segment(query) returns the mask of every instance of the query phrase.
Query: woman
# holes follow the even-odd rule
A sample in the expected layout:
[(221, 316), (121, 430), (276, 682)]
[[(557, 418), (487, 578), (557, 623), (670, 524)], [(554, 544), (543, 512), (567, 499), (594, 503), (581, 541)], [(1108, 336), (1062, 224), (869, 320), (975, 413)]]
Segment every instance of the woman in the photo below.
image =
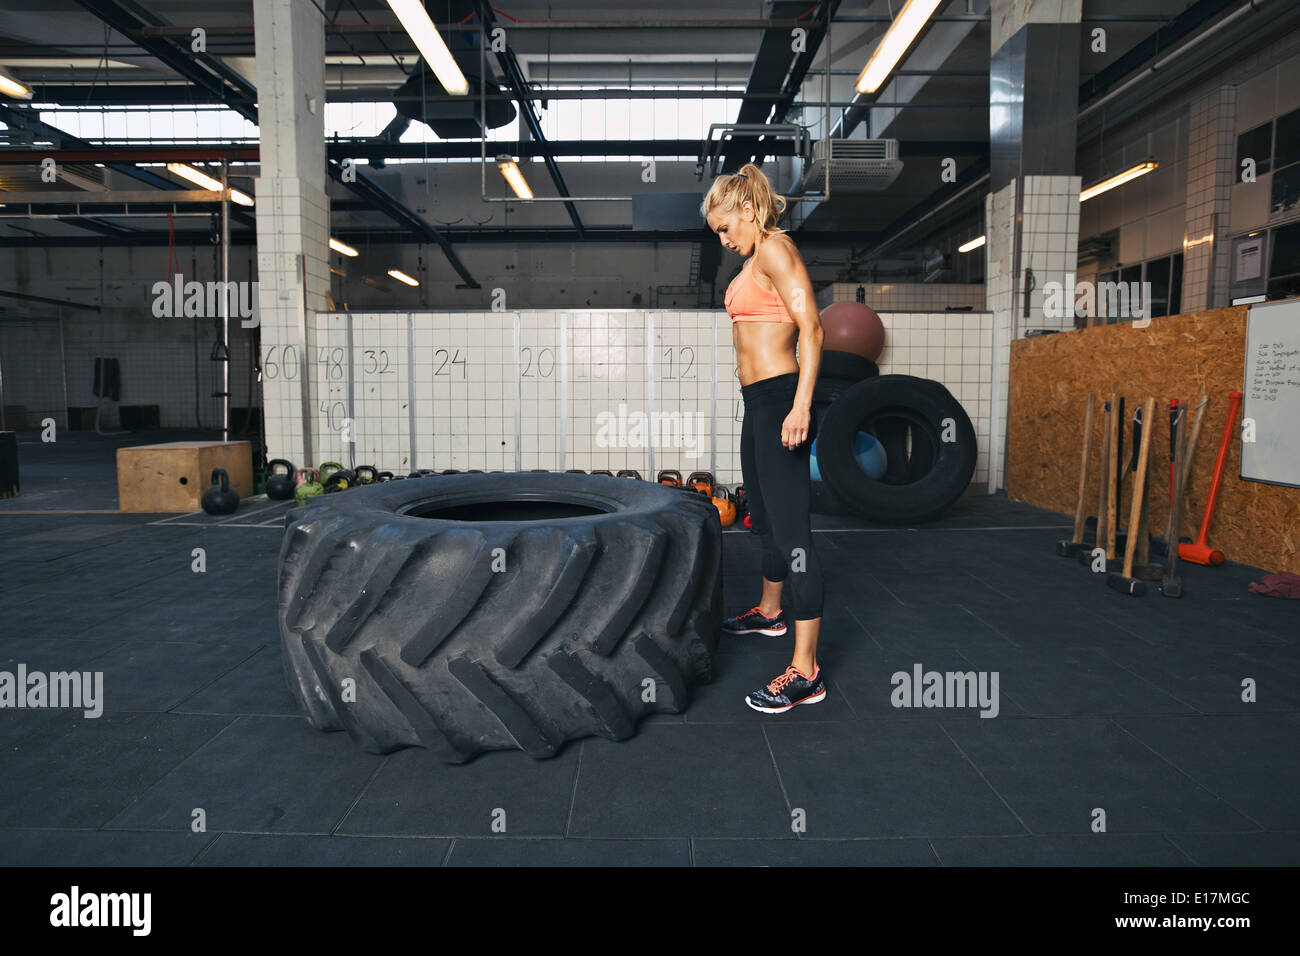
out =
[(725, 305), (733, 321), (733, 336), (744, 405), (740, 458), (752, 524), (762, 541), (763, 590), (760, 604), (723, 624), (726, 633), (780, 636), (788, 632), (780, 604), (785, 581), (791, 581), (795, 619), (795, 650), (790, 666), (770, 683), (747, 696), (746, 704), (764, 713), (783, 713), (800, 704), (820, 702), (827, 694), (816, 655), (822, 612), (823, 588), (819, 564), (812, 543), (809, 520), (811, 399), (820, 363), (823, 333), (808, 274), (797, 248), (776, 222), (785, 205), (760, 169), (750, 163), (737, 174), (715, 178), (702, 206), (702, 213), (724, 246), (749, 260), (727, 290)]

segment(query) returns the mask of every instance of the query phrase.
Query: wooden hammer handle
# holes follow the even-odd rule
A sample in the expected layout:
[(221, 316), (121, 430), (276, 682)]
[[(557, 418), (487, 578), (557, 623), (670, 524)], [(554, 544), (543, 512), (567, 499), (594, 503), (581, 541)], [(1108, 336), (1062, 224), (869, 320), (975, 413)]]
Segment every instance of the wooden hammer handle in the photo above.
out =
[(1094, 425), (1095, 393), (1088, 393), (1086, 399), (1082, 449), (1076, 509), (1073, 532), (1073, 542), (1077, 544), (1082, 542), (1086, 519), (1086, 491), (1089, 477), (1091, 448)]
[(1153, 430), (1150, 426), (1154, 419), (1155, 401), (1154, 397), (1147, 397), (1142, 407), (1142, 436), (1140, 442), (1137, 471), (1134, 481), (1126, 541), (1125, 556), (1122, 574), (1124, 578), (1132, 578), (1132, 569), (1139, 538), (1143, 531), (1140, 526), (1142, 522), (1141, 518), (1146, 496), (1151, 434)]

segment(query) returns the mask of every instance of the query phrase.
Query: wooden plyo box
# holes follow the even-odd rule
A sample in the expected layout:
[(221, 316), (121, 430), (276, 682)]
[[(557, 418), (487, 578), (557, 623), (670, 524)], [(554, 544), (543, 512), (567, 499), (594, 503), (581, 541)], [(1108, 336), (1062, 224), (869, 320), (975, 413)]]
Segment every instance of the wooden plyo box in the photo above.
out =
[(229, 476), (230, 486), (242, 499), (254, 494), (250, 442), (197, 441), (168, 443), (119, 448), (117, 452), (117, 470), (119, 509), (124, 512), (185, 513), (201, 511), (200, 496), (211, 485), (211, 473), (214, 468), (224, 468)]

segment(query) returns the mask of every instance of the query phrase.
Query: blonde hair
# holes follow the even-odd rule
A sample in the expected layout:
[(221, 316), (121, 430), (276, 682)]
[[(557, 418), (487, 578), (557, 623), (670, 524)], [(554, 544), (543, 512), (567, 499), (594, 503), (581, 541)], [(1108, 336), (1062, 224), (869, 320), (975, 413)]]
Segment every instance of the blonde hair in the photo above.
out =
[(774, 192), (768, 179), (755, 164), (746, 164), (737, 174), (722, 174), (715, 178), (701, 206), (701, 215), (706, 218), (716, 207), (725, 212), (740, 210), (747, 201), (754, 209), (756, 225), (762, 235), (768, 237), (784, 233), (777, 225), (780, 216), (786, 209), (786, 199)]

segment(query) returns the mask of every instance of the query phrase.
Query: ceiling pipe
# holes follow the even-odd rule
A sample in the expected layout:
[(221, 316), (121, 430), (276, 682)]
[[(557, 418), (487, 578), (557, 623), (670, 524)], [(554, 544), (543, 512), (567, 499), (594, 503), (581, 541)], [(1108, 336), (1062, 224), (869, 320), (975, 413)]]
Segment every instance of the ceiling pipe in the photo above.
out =
[(1111, 102), (1125, 92), (1154, 76), (1157, 72), (1184, 56), (1192, 49), (1253, 12), (1258, 11), (1269, 4), (1270, 0), (1249, 0), (1246, 4), (1175, 48), (1117, 87), (1109, 91), (1079, 111), (1076, 119), (1081, 121)]

